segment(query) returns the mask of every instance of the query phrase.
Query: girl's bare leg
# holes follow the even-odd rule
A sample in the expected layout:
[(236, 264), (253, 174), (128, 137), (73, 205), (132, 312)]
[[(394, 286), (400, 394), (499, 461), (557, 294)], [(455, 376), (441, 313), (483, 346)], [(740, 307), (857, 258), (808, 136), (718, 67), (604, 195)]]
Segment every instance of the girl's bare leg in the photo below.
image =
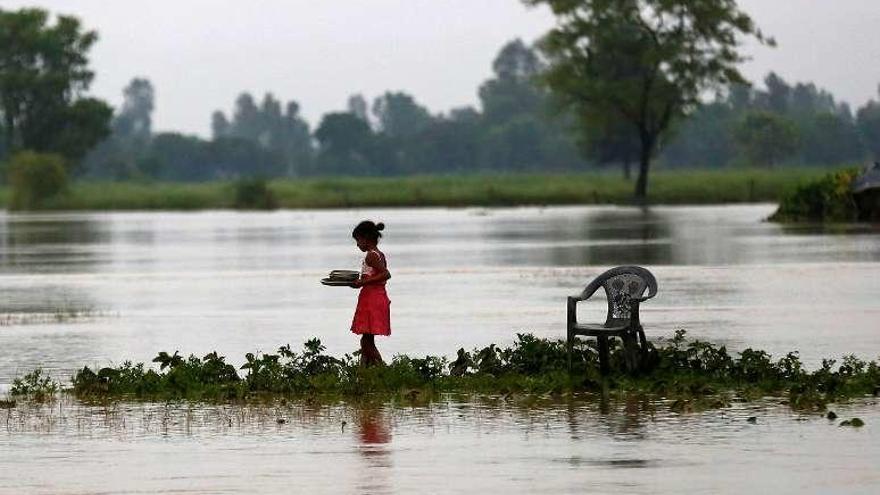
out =
[(375, 344), (375, 339), (372, 335), (370, 341), (371, 348), (373, 355), (373, 364), (382, 364), (384, 363), (381, 355), (378, 349)]
[(361, 364), (367, 366), (371, 366), (375, 364), (383, 363), (381, 355), (375, 345), (374, 335), (370, 334), (363, 334), (361, 340)]
[(360, 346), (360, 364), (363, 366), (368, 366), (370, 359), (368, 343), (368, 334), (361, 335)]

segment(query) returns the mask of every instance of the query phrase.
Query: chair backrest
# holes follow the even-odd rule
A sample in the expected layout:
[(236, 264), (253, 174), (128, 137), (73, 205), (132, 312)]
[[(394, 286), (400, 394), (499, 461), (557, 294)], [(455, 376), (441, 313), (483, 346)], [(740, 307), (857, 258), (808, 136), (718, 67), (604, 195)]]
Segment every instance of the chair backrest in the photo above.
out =
[(631, 298), (641, 298), (648, 290), (648, 297), (653, 297), (657, 291), (657, 283), (655, 278), (647, 269), (637, 266), (621, 266), (610, 269), (599, 276), (587, 287), (596, 287), (592, 290), (596, 290), (600, 284), (604, 289), (606, 294), (608, 306), (607, 320), (631, 320)]

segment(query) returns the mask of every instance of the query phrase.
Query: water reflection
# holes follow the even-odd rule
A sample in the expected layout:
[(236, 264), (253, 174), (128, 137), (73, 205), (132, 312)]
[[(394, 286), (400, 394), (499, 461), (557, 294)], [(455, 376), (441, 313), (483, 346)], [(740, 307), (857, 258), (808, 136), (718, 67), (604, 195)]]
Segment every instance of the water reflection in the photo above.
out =
[(0, 213), (0, 272), (59, 272), (88, 271), (99, 263), (102, 251), (98, 246), (102, 244), (108, 244), (112, 238), (110, 231), (101, 223), (89, 215), (63, 214), (50, 215), (40, 214), (16, 214)]
[(390, 443), (392, 439), (390, 417), (382, 408), (374, 406), (367, 406), (354, 412), (357, 423), (357, 449), (363, 464), (358, 468), (359, 476), (357, 487), (359, 493), (392, 493), (392, 487), (390, 472), (393, 467)]
[[(21, 404), (3, 414), (6, 426), (0, 430), (0, 492), (87, 493), (117, 493), (135, 488), (142, 493), (192, 491), (234, 493), (288, 493), (293, 483), (302, 492), (363, 493), (469, 492), (549, 494), (600, 491), (604, 493), (757, 492), (785, 477), (786, 492), (837, 492), (834, 487), (872, 494), (880, 483), (875, 464), (880, 444), (870, 426), (880, 420), (876, 403), (866, 400), (830, 405), (842, 418), (862, 417), (868, 425), (859, 431), (841, 428), (820, 414), (795, 414), (778, 399), (742, 402), (704, 412), (676, 413), (665, 401), (645, 402), (640, 397), (602, 397), (580, 395), (566, 398), (514, 396), (480, 398), (444, 395), (435, 402), (409, 406), (387, 404), (339, 403), (322, 405), (282, 401), (255, 404), (141, 403), (128, 402), (94, 405), (66, 401), (60, 404)], [(795, 478), (815, 490), (788, 485)], [(352, 431), (339, 430), (343, 419), (351, 424)], [(754, 425), (746, 420), (751, 415), (760, 418)]]
[(648, 208), (625, 208), (604, 210), (584, 218), (580, 238), (592, 240), (594, 244), (585, 246), (578, 250), (553, 250), (552, 262), (563, 265), (597, 265), (602, 266), (632, 264), (651, 265), (671, 263), (674, 258), (674, 249), (678, 246), (670, 239), (672, 230), (668, 216)]

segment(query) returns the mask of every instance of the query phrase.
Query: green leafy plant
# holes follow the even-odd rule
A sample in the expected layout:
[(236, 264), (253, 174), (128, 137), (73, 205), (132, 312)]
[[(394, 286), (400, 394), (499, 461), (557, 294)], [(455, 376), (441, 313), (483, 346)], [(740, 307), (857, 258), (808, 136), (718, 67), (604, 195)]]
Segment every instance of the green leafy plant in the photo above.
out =
[(45, 375), (40, 367), (21, 377), (15, 378), (10, 391), (10, 395), (15, 396), (21, 396), (40, 401), (50, 399), (60, 390), (60, 386), (58, 382)]
[(880, 384), (880, 366), (848, 355), (839, 362), (825, 359), (816, 371), (805, 370), (796, 352), (775, 359), (763, 350), (747, 349), (731, 355), (726, 347), (688, 338), (682, 329), (671, 338), (649, 346), (648, 367), (637, 375), (623, 373), (623, 351), (616, 342), (611, 344), (612, 375), (600, 376), (595, 342), (574, 346), (569, 372), (569, 357), (564, 340), (544, 339), (521, 333), (509, 347), (491, 345), (469, 351), (459, 349), (453, 361), (437, 356), (412, 357), (398, 354), (385, 366), (363, 368), (351, 354), (338, 358), (325, 354), (325, 348), (318, 339), (309, 339), (298, 352), (285, 345), (275, 353), (248, 353), (238, 371), (214, 351), (201, 358), (163, 352), (156, 357), (158, 371), (128, 362), (94, 372), (86, 366), (74, 375), (72, 392), (80, 397), (199, 398), (227, 399), (279, 395), (301, 395), (361, 396), (371, 394), (401, 394), (408, 399), (423, 396), (418, 390), (504, 393), (537, 393), (594, 392), (644, 393), (674, 398), (682, 412), (729, 405), (729, 393), (745, 397), (782, 396), (793, 409), (820, 411), (832, 400), (875, 394)]
[(846, 222), (855, 221), (858, 216), (858, 209), (849, 187), (860, 172), (855, 168), (842, 170), (827, 174), (822, 178), (801, 185), (782, 198), (779, 208), (769, 219), (775, 221), (807, 221)]

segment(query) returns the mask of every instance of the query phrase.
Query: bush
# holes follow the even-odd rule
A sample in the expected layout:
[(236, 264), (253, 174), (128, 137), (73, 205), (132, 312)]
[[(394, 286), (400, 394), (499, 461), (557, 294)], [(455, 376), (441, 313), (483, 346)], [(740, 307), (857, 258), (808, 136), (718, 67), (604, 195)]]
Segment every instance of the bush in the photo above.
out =
[(23, 376), (14, 379), (10, 392), (11, 396), (27, 397), (37, 401), (42, 401), (50, 399), (60, 390), (60, 385), (56, 381), (49, 377), (44, 375), (42, 369), (38, 368), (33, 371)]
[(268, 210), (278, 208), (278, 202), (274, 194), (269, 188), (265, 179), (243, 179), (235, 182), (235, 198), (234, 207), (240, 209), (259, 209)]
[(13, 156), (8, 165), (8, 178), (11, 189), (10, 209), (23, 210), (46, 208), (51, 201), (65, 192), (67, 188), (67, 176), (64, 159), (60, 155), (35, 153), (30, 151), (24, 151)]
[(851, 184), (860, 172), (856, 169), (846, 169), (830, 173), (819, 179), (799, 186), (792, 192), (784, 196), (777, 211), (769, 219), (775, 221), (855, 221), (858, 216), (858, 210), (851, 191)]

